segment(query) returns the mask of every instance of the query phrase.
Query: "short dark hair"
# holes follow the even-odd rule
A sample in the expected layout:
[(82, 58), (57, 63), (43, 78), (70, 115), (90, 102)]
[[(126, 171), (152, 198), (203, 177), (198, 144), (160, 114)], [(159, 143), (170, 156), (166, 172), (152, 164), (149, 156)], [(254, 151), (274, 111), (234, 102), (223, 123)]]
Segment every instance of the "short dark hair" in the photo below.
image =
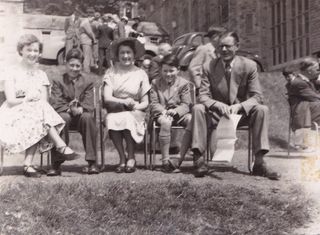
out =
[(66, 56), (66, 61), (68, 62), (72, 59), (77, 59), (82, 63), (84, 59), (83, 53), (78, 49), (76, 48), (74, 48), (69, 51), (68, 52)]
[(164, 56), (161, 62), (161, 66), (163, 66), (165, 64), (170, 66), (174, 66), (174, 67), (178, 68), (180, 67), (179, 60), (174, 54), (167, 54), (169, 55)]
[(117, 59), (119, 56), (119, 52), (120, 46), (127, 46), (131, 48), (134, 54), (136, 54), (135, 45), (133, 41), (124, 41), (122, 42), (117, 45), (116, 51), (116, 55)]
[(38, 43), (39, 45), (39, 52), (42, 53), (42, 44), (38, 38), (35, 35), (31, 34), (23, 34), (19, 39), (17, 45), (17, 50), (20, 56), (22, 55), (21, 53), (22, 49), (26, 46), (28, 46), (34, 43)]
[(285, 67), (282, 71), (282, 75), (286, 77), (290, 75), (291, 74), (296, 74), (296, 69), (292, 66), (289, 66)]
[(229, 36), (234, 38), (235, 41), (238, 45), (240, 41), (238, 34), (234, 31), (227, 31), (229, 32), (225, 32), (221, 34), (219, 39), (226, 38), (224, 37), (229, 37)]
[(318, 64), (318, 63), (317, 59), (310, 57), (306, 57), (308, 58), (304, 58), (300, 63), (300, 69), (301, 71), (305, 71), (310, 67), (316, 64)]

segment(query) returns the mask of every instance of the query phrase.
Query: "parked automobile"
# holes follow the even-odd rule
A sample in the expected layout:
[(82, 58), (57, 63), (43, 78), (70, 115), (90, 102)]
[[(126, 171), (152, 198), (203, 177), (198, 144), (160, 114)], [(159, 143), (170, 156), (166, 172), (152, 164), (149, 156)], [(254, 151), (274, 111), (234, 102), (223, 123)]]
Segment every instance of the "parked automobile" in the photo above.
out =
[[(198, 46), (206, 43), (210, 40), (209, 39), (205, 37), (206, 33), (207, 32), (193, 32), (182, 35), (173, 41), (173, 51), (177, 56), (180, 62), (180, 67), (181, 65), (183, 71), (187, 69), (195, 51)], [(238, 49), (237, 54), (248, 58), (253, 60), (257, 63), (258, 69), (258, 70), (263, 72), (264, 70), (263, 64), (261, 59), (259, 55), (250, 52), (245, 50), (239, 50)]]
[[(43, 50), (42, 54), (41, 59), (50, 60), (55, 60), (59, 64), (64, 64), (65, 42), (65, 35), (64, 28), (65, 16), (41, 15), (37, 15), (25, 14), (22, 16), (24, 21), (23, 30), (25, 32), (32, 33), (36, 35), (40, 40), (43, 44)], [(169, 35), (161, 26), (154, 22), (143, 21), (139, 23), (138, 31), (144, 34), (145, 39), (145, 43), (146, 55), (150, 57), (157, 55), (158, 51), (158, 46), (160, 42), (169, 40)]]

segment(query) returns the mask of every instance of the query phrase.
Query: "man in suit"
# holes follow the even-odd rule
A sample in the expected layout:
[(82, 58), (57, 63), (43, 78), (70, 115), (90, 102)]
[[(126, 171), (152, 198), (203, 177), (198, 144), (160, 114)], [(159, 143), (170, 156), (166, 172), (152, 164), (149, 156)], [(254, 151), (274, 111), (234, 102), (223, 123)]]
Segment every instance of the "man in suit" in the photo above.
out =
[(210, 40), (209, 42), (203, 45), (198, 46), (193, 56), (188, 69), (191, 77), (191, 81), (195, 84), (197, 91), (199, 90), (201, 82), (202, 71), (202, 67), (204, 63), (213, 59), (217, 58), (215, 46), (219, 37), (221, 33), (226, 31), (226, 29), (219, 27), (212, 26), (208, 29), (208, 33), (204, 36), (209, 38)]
[(97, 32), (98, 31), (97, 35), (99, 48), (99, 74), (102, 75), (103, 73), (103, 66), (106, 61), (107, 68), (111, 66), (110, 57), (108, 50), (109, 47), (114, 38), (113, 37), (113, 32), (114, 30), (110, 27), (109, 26), (109, 21), (111, 21), (113, 17), (109, 14), (104, 14), (102, 18), (102, 24), (98, 26)]
[(81, 46), (80, 45), (80, 37), (79, 30), (81, 21), (79, 15), (80, 17), (80, 10), (76, 7), (73, 14), (65, 19), (65, 23), (64, 28), (66, 36), (65, 49), (65, 55), (73, 48)]
[[(201, 177), (205, 175), (208, 171), (203, 154), (206, 149), (208, 128), (215, 128), (222, 116), (228, 117), (231, 114), (242, 114), (242, 118), (241, 123), (246, 122), (251, 126), (253, 134), (253, 149), (255, 156), (255, 162), (253, 168), (253, 174), (255, 175), (267, 177), (271, 179), (279, 179), (280, 175), (272, 171), (267, 167), (263, 157), (269, 151), (268, 130), (268, 119), (269, 111), (267, 106), (262, 105), (263, 99), (257, 69), (255, 62), (244, 57), (235, 55), (239, 47), (239, 36), (234, 32), (226, 32), (219, 36), (218, 47), (218, 52), (221, 57), (206, 62), (203, 68), (203, 75), (200, 87), (199, 100), (200, 104), (193, 106), (191, 124), (187, 127), (192, 133), (192, 137), (190, 141), (194, 156), (194, 161), (196, 168), (195, 175)], [(209, 124), (206, 120), (206, 115), (209, 115)]]
[(306, 128), (311, 127), (311, 122), (315, 122), (320, 124), (320, 93), (317, 91), (313, 82), (316, 81), (319, 75), (319, 66), (318, 61), (314, 58), (309, 57), (304, 59), (300, 64), (300, 73), (296, 74), (292, 72), (287, 68), (282, 72), (288, 82), (286, 86), (288, 93), (291, 110), (292, 120), (292, 129), (295, 130), (302, 128)]
[[(60, 78), (53, 80), (51, 95), (51, 103), (53, 107), (60, 115), (64, 119), (66, 123), (65, 127), (62, 133), (62, 136), (68, 145), (69, 141), (69, 129), (75, 129), (80, 132), (85, 150), (86, 153), (85, 158), (89, 166), (84, 168), (84, 172), (90, 174), (98, 174), (99, 172), (96, 165), (97, 156), (96, 149), (97, 129), (93, 115), (94, 107), (94, 94), (93, 92), (94, 82), (90, 79), (81, 74), (82, 64), (84, 58), (80, 50), (76, 49), (72, 49), (68, 53), (66, 57), (67, 62), (66, 65), (67, 72)], [(52, 162), (52, 169), (46, 174), (49, 176), (56, 176), (61, 175), (61, 169), (60, 167), (63, 162), (53, 151)]]

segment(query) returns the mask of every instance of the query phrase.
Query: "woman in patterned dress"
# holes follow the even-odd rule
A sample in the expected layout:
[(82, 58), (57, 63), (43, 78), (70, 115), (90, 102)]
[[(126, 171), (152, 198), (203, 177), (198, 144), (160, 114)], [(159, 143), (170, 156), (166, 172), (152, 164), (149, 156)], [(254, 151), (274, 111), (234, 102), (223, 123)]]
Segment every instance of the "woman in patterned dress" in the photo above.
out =
[[(150, 86), (147, 74), (141, 69), (134, 65), (134, 60), (141, 57), (144, 53), (144, 47), (139, 41), (134, 38), (121, 38), (111, 44), (111, 52), (116, 61), (115, 66), (107, 70), (104, 77), (104, 100), (106, 103), (108, 113), (106, 119), (107, 127), (109, 131), (109, 135), (115, 146), (120, 156), (120, 163), (116, 170), (117, 174), (125, 172), (130, 173), (135, 171), (135, 161), (134, 148), (135, 142), (138, 143), (142, 142), (145, 129), (145, 111), (148, 106), (148, 94)], [(123, 144), (125, 138), (128, 156), (126, 156)]]
[(40, 177), (40, 173), (36, 170), (32, 164), (38, 145), (41, 151), (46, 151), (55, 146), (58, 152), (67, 160), (73, 160), (80, 156), (67, 146), (64, 141), (60, 138), (59, 133), (63, 128), (65, 124), (63, 120), (47, 102), (49, 81), (45, 73), (37, 67), (37, 63), (41, 50), (41, 45), (37, 37), (31, 34), (25, 34), (18, 40), (17, 50), (22, 59), (18, 65), (11, 68), (5, 73), (5, 84), (4, 88), (6, 100), (0, 108), (0, 144), (8, 153), (17, 153), (25, 151), (24, 170), (24, 175), (28, 177)]

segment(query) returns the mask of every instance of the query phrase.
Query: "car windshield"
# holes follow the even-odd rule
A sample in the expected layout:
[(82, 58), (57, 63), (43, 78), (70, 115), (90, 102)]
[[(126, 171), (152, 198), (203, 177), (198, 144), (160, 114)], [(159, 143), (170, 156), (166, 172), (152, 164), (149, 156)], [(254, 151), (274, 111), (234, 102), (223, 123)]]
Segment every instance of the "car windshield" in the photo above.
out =
[(160, 26), (153, 22), (140, 22), (138, 27), (137, 31), (139, 31), (145, 34), (146, 35), (160, 35), (162, 36), (167, 35), (167, 32), (162, 28)]

